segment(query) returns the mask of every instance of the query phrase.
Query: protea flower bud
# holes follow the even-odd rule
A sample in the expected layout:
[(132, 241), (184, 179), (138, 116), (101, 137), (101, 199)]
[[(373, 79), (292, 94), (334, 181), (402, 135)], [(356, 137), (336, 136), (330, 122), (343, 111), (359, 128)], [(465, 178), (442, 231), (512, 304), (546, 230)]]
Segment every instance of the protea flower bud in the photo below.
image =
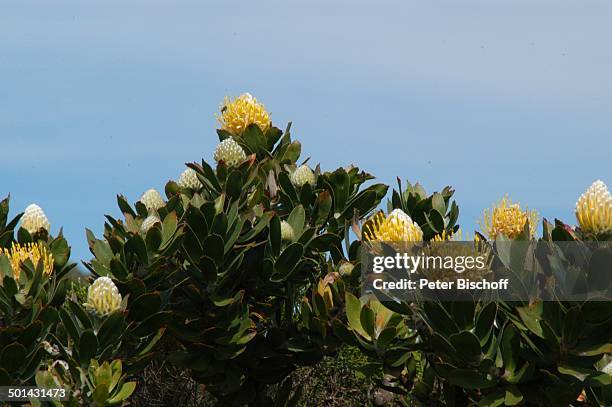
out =
[(122, 297), (114, 283), (109, 277), (104, 276), (96, 279), (89, 287), (87, 293), (87, 301), (84, 305), (87, 309), (101, 316), (104, 316), (115, 312), (121, 308)]
[(351, 274), (355, 266), (350, 262), (347, 262), (345, 261), (339, 266), (339, 270), (338, 270), (341, 276), (347, 276)]
[(143, 193), (143, 194), (139, 200), (142, 204), (143, 203), (149, 212), (152, 212), (156, 211), (164, 206), (165, 202), (160, 193), (152, 188)]
[(202, 188), (202, 184), (198, 178), (196, 171), (191, 168), (187, 168), (180, 176), (177, 183), (181, 188), (189, 188), (195, 190)]
[(294, 231), (292, 227), (288, 222), (283, 220), (282, 222), (281, 220), (281, 238), (282, 240), (291, 241), (294, 239)]
[(294, 185), (300, 187), (307, 183), (311, 185), (315, 185), (315, 177), (313, 171), (305, 164), (297, 168), (291, 175), (291, 180)]
[(218, 144), (215, 151), (214, 155), (214, 159), (218, 162), (223, 161), (228, 167), (234, 166), (241, 162), (246, 158), (246, 154), (240, 145), (236, 141), (231, 138), (227, 138)]
[(388, 242), (410, 242), (421, 241), (423, 238), (423, 232), (419, 225), (412, 220), (407, 214), (400, 209), (394, 209), (386, 218), (382, 212), (376, 214), (369, 225), (363, 232), (366, 239), (371, 241)]
[(217, 118), (222, 128), (232, 134), (237, 136), (241, 135), (250, 124), (256, 124), (264, 134), (270, 128), (271, 124), (270, 116), (266, 110), (263, 104), (259, 103), (251, 94), (245, 93), (236, 98), (232, 101), (226, 97), (221, 108), (221, 116)]
[(50, 275), (53, 270), (54, 260), (52, 255), (42, 243), (29, 243), (22, 245), (18, 243), (12, 243), (11, 249), (3, 249), (3, 253), (8, 259), (13, 271), (13, 275), (16, 280), (19, 279), (21, 271), (21, 263), (29, 259), (36, 268), (40, 260), (43, 262), (43, 275)]
[(50, 230), (50, 224), (45, 214), (42, 209), (38, 205), (34, 204), (30, 204), (26, 209), (21, 219), (21, 228), (27, 230), (30, 234), (34, 234), (42, 229), (46, 230), (48, 233)]
[(511, 239), (515, 238), (522, 233), (527, 223), (529, 223), (529, 231), (532, 238), (535, 234), (535, 227), (538, 221), (538, 216), (537, 212), (521, 208), (520, 204), (516, 203), (512, 203), (511, 199), (506, 196), (490, 210), (485, 210), (483, 214), (483, 219), (479, 222), (490, 240), (495, 240), (498, 235), (502, 234)]
[(141, 225), (140, 229), (142, 234), (146, 235), (149, 230), (156, 224), (161, 222), (161, 221), (158, 216), (154, 215), (151, 215), (146, 218), (145, 219)]
[(580, 227), (583, 231), (597, 234), (612, 231), (612, 196), (605, 183), (601, 180), (597, 180), (581, 195), (576, 204), (575, 213)]

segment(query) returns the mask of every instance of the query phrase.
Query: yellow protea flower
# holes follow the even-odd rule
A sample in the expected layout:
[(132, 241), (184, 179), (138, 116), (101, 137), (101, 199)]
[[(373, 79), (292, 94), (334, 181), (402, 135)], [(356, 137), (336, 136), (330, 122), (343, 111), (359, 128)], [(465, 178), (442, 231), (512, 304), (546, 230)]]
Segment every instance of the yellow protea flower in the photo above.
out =
[(10, 250), (6, 249), (3, 249), (3, 253), (8, 259), (11, 265), (13, 271), (13, 275), (16, 280), (19, 279), (21, 271), (21, 263), (29, 259), (36, 268), (38, 262), (42, 260), (43, 264), (43, 275), (50, 275), (53, 271), (53, 262), (54, 262), (52, 254), (48, 252), (46, 247), (40, 243), (29, 243), (22, 245), (18, 243), (13, 243)]
[(98, 278), (88, 287), (87, 296), (87, 300), (84, 304), (85, 308), (101, 316), (104, 316), (118, 311), (121, 307), (122, 297), (113, 281), (109, 277), (103, 276)]
[(423, 237), (423, 233), (420, 227), (404, 212), (400, 209), (394, 209), (386, 218), (382, 212), (377, 213), (371, 220), (371, 222), (363, 231), (363, 235), (368, 241), (391, 242), (409, 242), (422, 241)]
[(474, 235), (473, 238), (469, 232), (464, 234), (462, 230), (458, 229), (455, 233), (450, 233), (445, 230), (441, 233), (434, 236), (430, 241), (437, 242), (446, 242), (450, 241), (455, 242), (471, 241), (478, 242), (480, 239), (478, 235)]
[(501, 233), (512, 240), (522, 233), (527, 222), (529, 222), (530, 237), (535, 236), (535, 227), (539, 219), (539, 217), (536, 211), (531, 211), (526, 208), (522, 209), (519, 203), (512, 203), (510, 197), (506, 196), (492, 208), (485, 210), (483, 214), (483, 218), (479, 223), (490, 240), (495, 240)]
[(590, 232), (598, 234), (612, 231), (612, 196), (606, 185), (603, 181), (599, 180), (593, 183), (580, 197), (576, 203), (575, 214), (581, 229), (586, 232)]
[(234, 99), (233, 101), (226, 97), (221, 108), (221, 115), (218, 120), (223, 130), (225, 130), (234, 135), (241, 135), (250, 124), (256, 124), (264, 134), (270, 128), (271, 124), (270, 114), (266, 111), (264, 104), (259, 103), (250, 93), (245, 93)]

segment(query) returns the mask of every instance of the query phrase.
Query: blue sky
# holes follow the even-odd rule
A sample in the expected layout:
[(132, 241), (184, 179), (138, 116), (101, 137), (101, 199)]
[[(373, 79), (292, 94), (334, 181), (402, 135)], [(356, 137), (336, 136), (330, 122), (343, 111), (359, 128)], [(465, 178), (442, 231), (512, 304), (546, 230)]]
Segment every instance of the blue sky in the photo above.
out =
[(354, 162), (384, 182), (393, 183), (396, 176), (421, 183), (429, 190), (438, 190), (449, 184), (456, 188), (463, 229), (473, 230), (482, 210), (507, 193), (550, 218), (559, 217), (573, 223), (573, 206), (580, 193), (598, 177), (612, 184), (612, 7), (609, 1), (360, 1), (229, 1), (149, 2), (5, 1), (0, 5), (0, 147), (1, 195), (11, 194), (14, 214), (33, 201), (43, 207), (52, 223), (52, 232), (63, 226), (77, 260), (90, 258), (83, 231), (86, 226), (100, 235), (105, 214), (118, 215), (114, 195), (122, 192), (133, 202), (150, 186), (162, 190), (166, 181), (179, 175), (185, 162), (211, 158), (217, 139), (215, 113), (224, 96), (249, 91), (266, 104), (279, 128), (293, 120), (293, 135), (303, 143), (303, 152), (328, 170)]

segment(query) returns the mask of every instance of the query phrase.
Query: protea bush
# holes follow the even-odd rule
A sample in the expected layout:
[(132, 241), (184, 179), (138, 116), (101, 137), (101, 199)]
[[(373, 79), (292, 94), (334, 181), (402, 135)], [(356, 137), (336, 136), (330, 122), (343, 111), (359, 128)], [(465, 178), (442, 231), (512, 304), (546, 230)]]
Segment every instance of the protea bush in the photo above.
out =
[[(561, 301), (547, 296), (549, 276), (566, 278), (571, 275), (572, 259), (577, 255), (575, 246), (563, 246), (564, 241), (583, 242), (581, 255), (598, 263), (597, 272), (606, 264), (607, 275), (597, 277), (599, 286), (610, 287), (612, 258), (609, 246), (587, 244), (589, 240), (610, 238), (607, 232), (608, 195), (601, 183), (596, 183), (580, 199), (576, 209), (579, 227), (573, 228), (556, 219), (554, 226), (545, 219), (535, 264), (527, 265), (525, 250), (531, 242), (535, 242), (535, 212), (524, 209), (505, 198), (491, 210), (485, 211), (484, 234), (476, 235), (481, 244), (488, 244), (495, 255), (494, 268), (523, 270), (533, 274), (532, 279), (540, 297), (549, 300), (517, 301), (430, 301), (399, 302), (384, 298), (382, 315), (379, 300), (372, 297), (357, 298), (352, 294), (346, 293), (347, 326), (352, 334), (345, 338), (345, 342), (359, 346), (385, 375), (380, 381), (381, 387), (401, 395), (404, 400), (427, 403), (435, 399), (447, 405), (467, 405), (476, 404), (486, 406), (519, 405), (556, 406), (586, 403), (590, 405), (610, 405), (612, 393), (610, 368), (612, 345), (612, 309), (607, 301)], [(375, 217), (364, 225), (362, 236), (367, 241), (383, 235), (387, 241), (412, 240), (398, 233), (383, 234), (398, 222), (389, 222), (391, 215), (382, 221)], [(403, 233), (413, 236), (414, 224), (404, 220)], [(422, 216), (421, 228), (431, 228), (429, 216)], [(397, 199), (392, 203), (393, 213), (403, 207)], [(597, 268), (589, 266), (590, 274)]]
[[(184, 367), (218, 399), (221, 405), (266, 404), (270, 401), (269, 387), (284, 380), (297, 366), (312, 364), (333, 353), (341, 342), (333, 333), (335, 319), (341, 318), (342, 290), (330, 292), (329, 283), (340, 276), (333, 271), (340, 263), (349, 261), (349, 249), (342, 246), (352, 223), (367, 216), (380, 202), (388, 188), (383, 184), (362, 185), (373, 177), (355, 167), (326, 172), (299, 162), (301, 144), (291, 138), (289, 125), (284, 132), (272, 124), (262, 105), (249, 95), (226, 101), (220, 116), (219, 142), (210, 165), (205, 158), (200, 163), (190, 163), (177, 182), (167, 182), (165, 198), (149, 189), (132, 208), (123, 197), (118, 197), (123, 220), (107, 217), (104, 239), (97, 239), (89, 232), (90, 245), (95, 258), (87, 265), (94, 276), (111, 277), (127, 300), (127, 321), (147, 317), (143, 325), (164, 335), (164, 341), (175, 344), (168, 360)], [(277, 400), (288, 400), (291, 387), (287, 383), (276, 396)], [(135, 312), (142, 303), (147, 312)]]
[[(358, 350), (369, 363), (360, 365), (358, 373), (376, 382), (368, 391), (371, 404), (517, 406), (609, 405), (612, 401), (612, 309), (607, 301), (568, 300), (552, 281), (570, 281), (579, 294), (591, 285), (610, 287), (612, 255), (604, 242), (612, 240), (612, 198), (603, 181), (593, 183), (575, 204), (577, 226), (544, 219), (540, 230), (538, 213), (505, 197), (482, 215), (481, 230), (465, 240), (458, 225), (459, 211), (451, 186), (428, 194), (420, 184), (398, 183), (383, 211), (379, 206), (387, 193), (387, 185), (373, 182), (374, 176), (352, 165), (326, 171), (309, 158), (301, 159), (301, 143), (291, 135), (291, 122), (282, 130), (276, 127), (264, 105), (248, 93), (224, 102), (218, 115), (217, 147), (198, 161), (187, 163), (182, 173), (159, 191), (148, 188), (135, 203), (118, 194), (119, 217), (106, 216), (101, 236), (85, 231), (92, 258), (84, 263), (88, 273), (78, 284), (70, 279), (69, 247), (61, 232), (53, 238), (49, 221), (40, 207), (32, 204), (23, 213), (8, 221), (8, 198), (0, 203), (0, 385), (32, 385), (66, 388), (69, 398), (55, 405), (110, 405), (127, 403), (142, 381), (142, 370), (163, 360), (214, 397), (218, 406), (281, 406), (299, 403), (301, 386), (292, 374), (350, 349)], [(437, 297), (395, 298), (380, 291), (364, 292), (364, 255), (369, 250), (401, 250), (415, 245), (424, 253), (459, 255), (486, 253), (486, 271), (466, 270), (469, 278), (488, 273), (522, 273), (528, 298), (463, 298), (451, 301)], [(587, 259), (586, 273), (576, 271), (575, 259)]]
[(60, 231), (58, 237), (52, 237), (49, 232), (50, 224), (41, 208), (36, 205), (30, 205), (25, 212), (9, 220), (9, 199), (5, 198), (0, 204), (0, 243), (2, 250), (0, 257), (0, 386), (31, 384), (39, 366), (50, 357), (49, 351), (51, 339), (59, 321), (59, 311), (63, 303), (67, 287), (66, 275), (75, 265), (68, 262), (70, 250)]

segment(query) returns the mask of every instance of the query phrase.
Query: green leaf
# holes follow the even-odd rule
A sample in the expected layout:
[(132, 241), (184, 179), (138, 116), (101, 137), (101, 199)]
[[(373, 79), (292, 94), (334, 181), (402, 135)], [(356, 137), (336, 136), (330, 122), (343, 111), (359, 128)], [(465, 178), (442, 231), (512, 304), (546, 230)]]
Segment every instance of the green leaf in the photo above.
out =
[(345, 295), (346, 309), (346, 313), (349, 325), (349, 327), (358, 333), (366, 339), (370, 339), (369, 335), (364, 329), (361, 323), (361, 303), (359, 299), (349, 292), (346, 292)]
[(76, 303), (72, 301), (68, 301), (68, 305), (73, 315), (81, 322), (82, 326), (86, 329), (92, 329), (93, 327), (91, 320), (89, 316), (81, 306), (81, 305)]
[(519, 348), (520, 344), (518, 336), (513, 325), (506, 325), (503, 332), (500, 346), (504, 369), (509, 372), (513, 373), (518, 366), (517, 358), (519, 357)]
[(143, 294), (138, 297), (130, 304), (129, 311), (129, 316), (133, 319), (137, 321), (141, 321), (145, 319), (154, 313), (158, 312), (161, 306), (161, 295), (157, 292), (152, 292)]
[(361, 309), (360, 316), (360, 322), (362, 327), (366, 331), (370, 338), (375, 338), (375, 315), (373, 310), (367, 306), (365, 306)]
[(138, 235), (135, 235), (128, 239), (123, 247), (128, 251), (135, 253), (139, 260), (142, 264), (147, 265), (148, 263), (148, 255), (146, 245), (142, 237)]
[(145, 237), (146, 246), (151, 252), (155, 252), (159, 249), (162, 242), (162, 232), (156, 224), (154, 227), (150, 228)]
[(269, 236), (270, 244), (274, 256), (278, 256), (280, 254), (281, 246), (281, 222), (279, 216), (274, 216), (270, 223), (270, 228)]
[(288, 218), (287, 221), (293, 229), (295, 239), (298, 239), (301, 234), (305, 224), (305, 211), (303, 205), (298, 205), (293, 209)]
[(303, 246), (299, 243), (296, 242), (291, 244), (284, 249), (276, 261), (274, 265), (274, 274), (276, 275), (275, 280), (278, 281), (283, 281), (290, 277), (291, 273), (295, 269), (299, 262), (303, 253)]
[(162, 241), (161, 248), (164, 248), (170, 241), (176, 232), (178, 223), (177, 216), (175, 212), (170, 212), (172, 213), (167, 214), (163, 221), (162, 226)]
[(438, 212), (440, 214), (444, 215), (446, 212), (446, 205), (443, 197), (440, 193), (436, 192), (432, 195), (431, 200), (432, 208)]
[(350, 179), (348, 173), (342, 168), (337, 169), (337, 170), (330, 174), (329, 179), (334, 191), (335, 209), (336, 212), (342, 212), (345, 206), (349, 196), (350, 190)]
[(332, 204), (332, 200), (331, 195), (329, 191), (323, 191), (317, 197), (315, 213), (316, 215), (315, 220), (315, 224), (318, 226), (324, 225), (326, 223), (331, 211)]
[(225, 190), (228, 196), (233, 200), (237, 200), (241, 195), (244, 191), (242, 175), (240, 171), (234, 169), (230, 174), (227, 180)]
[(86, 330), (82, 332), (79, 342), (79, 357), (81, 365), (89, 365), (91, 359), (95, 359), (97, 353), (98, 345), (98, 341), (96, 336), (92, 330)]
[(134, 219), (137, 215), (136, 214), (129, 204), (127, 200), (124, 196), (119, 194), (118, 196), (117, 194), (117, 199), (118, 205), (122, 213), (131, 215)]
[(252, 154), (253, 153), (258, 153), (261, 151), (265, 151), (267, 146), (265, 137), (263, 133), (257, 124), (250, 124), (244, 131), (240, 140), (244, 142)]
[(0, 230), (4, 229), (6, 225), (8, 215), (9, 211), (9, 198), (7, 197), (0, 202)]
[(104, 321), (100, 327), (98, 333), (98, 338), (100, 347), (104, 348), (117, 340), (123, 334), (124, 328), (124, 321), (125, 319), (124, 314), (117, 312), (105, 317)]
[(9, 372), (18, 370), (26, 361), (26, 357), (27, 353), (26, 349), (21, 343), (14, 342), (4, 347), (4, 348), (0, 354), (0, 365), (4, 370)]
[(19, 336), (18, 342), (26, 347), (28, 347), (34, 343), (38, 339), (43, 329), (43, 325), (41, 321), (37, 320), (27, 326)]
[(105, 405), (109, 395), (109, 391), (108, 384), (104, 383), (103, 383), (96, 386), (93, 392), (92, 397), (96, 404), (101, 406)]
[(103, 265), (108, 268), (110, 262), (114, 255), (109, 244), (105, 241), (99, 240), (95, 240), (93, 247), (93, 253), (97, 260)]
[(107, 401), (111, 405), (120, 403), (130, 397), (134, 391), (136, 387), (136, 382), (126, 382), (121, 388), (112, 398)]
[(483, 307), (479, 312), (476, 318), (475, 333), (479, 340), (481, 346), (484, 346), (488, 340), (491, 332), (494, 326), (494, 322), (497, 312), (497, 303), (492, 302)]
[(249, 241), (254, 238), (266, 228), (274, 214), (273, 212), (265, 212), (259, 219), (255, 225), (248, 232), (244, 234), (238, 239), (238, 243), (244, 243)]
[(4, 368), (0, 367), (0, 386), (7, 386), (11, 384), (11, 379), (8, 373)]
[(334, 247), (340, 247), (340, 241), (338, 236), (334, 234), (329, 233), (325, 233), (316, 237), (310, 242), (309, 247), (310, 249), (315, 250), (321, 252), (327, 252), (333, 250)]
[(53, 256), (54, 264), (56, 270), (61, 269), (67, 262), (69, 258), (70, 254), (70, 248), (65, 238), (58, 237), (50, 243), (50, 249)]
[(214, 260), (218, 267), (223, 262), (224, 256), (224, 243), (222, 237), (216, 234), (211, 234), (204, 239), (202, 243), (203, 252), (203, 256), (206, 256)]
[(470, 363), (475, 363), (480, 361), (481, 357), (481, 350), (480, 343), (477, 337), (472, 333), (468, 331), (464, 331), (460, 333), (455, 334), (450, 337), (450, 341), (454, 348), (460, 351), (459, 352), (458, 356), (462, 359)]
[(300, 142), (296, 141), (293, 141), (292, 143), (288, 145), (283, 156), (281, 161), (284, 162), (288, 162), (292, 164), (296, 162), (299, 158), (301, 154), (301, 146)]
[(489, 388), (495, 386), (496, 382), (492, 380), (487, 378), (485, 374), (476, 371), (464, 369), (453, 369), (450, 373), (448, 378), (449, 382), (455, 385), (463, 388), (472, 390)]

